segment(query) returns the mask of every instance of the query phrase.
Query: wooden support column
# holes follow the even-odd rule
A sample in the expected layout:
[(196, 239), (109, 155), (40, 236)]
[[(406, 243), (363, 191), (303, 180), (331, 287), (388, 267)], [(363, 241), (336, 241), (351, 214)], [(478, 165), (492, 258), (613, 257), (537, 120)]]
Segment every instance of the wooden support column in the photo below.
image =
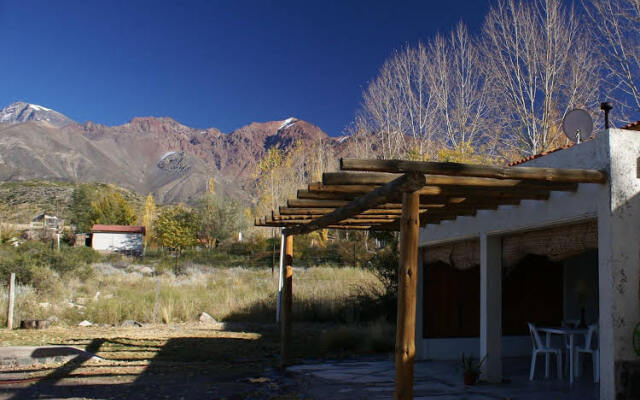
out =
[(292, 315), (292, 296), (293, 272), (292, 268), (293, 260), (293, 235), (285, 235), (284, 242), (284, 283), (282, 293), (282, 307), (280, 324), (281, 332), (281, 357), (280, 364), (282, 368), (286, 366), (290, 363), (291, 347)]
[(400, 230), (400, 254), (398, 276), (398, 303), (395, 357), (395, 383), (394, 400), (413, 399), (413, 370), (415, 350), (416, 287), (417, 279), (418, 236), (419, 222), (419, 195), (417, 191), (403, 193), (403, 211)]

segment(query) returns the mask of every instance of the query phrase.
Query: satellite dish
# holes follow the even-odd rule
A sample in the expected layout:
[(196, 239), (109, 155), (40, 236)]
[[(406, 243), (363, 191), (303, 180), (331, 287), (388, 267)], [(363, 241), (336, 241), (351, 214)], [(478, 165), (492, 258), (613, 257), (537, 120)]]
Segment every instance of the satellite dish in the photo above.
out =
[(566, 114), (563, 120), (563, 130), (568, 139), (579, 144), (582, 140), (590, 138), (593, 130), (593, 121), (588, 112), (582, 109), (574, 109)]

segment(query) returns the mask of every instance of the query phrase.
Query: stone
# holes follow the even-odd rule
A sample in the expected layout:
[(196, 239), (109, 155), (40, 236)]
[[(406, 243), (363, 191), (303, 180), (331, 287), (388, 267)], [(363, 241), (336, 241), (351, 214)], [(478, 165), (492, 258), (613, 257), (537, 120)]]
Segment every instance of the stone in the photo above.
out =
[(50, 307), (50, 303), (46, 302), (41, 302), (43, 303), (39, 303), (39, 306), (43, 308), (48, 309)]
[(53, 315), (51, 315), (46, 319), (51, 325), (56, 324), (57, 324), (59, 320), (57, 316)]
[(154, 271), (153, 270), (151, 267), (145, 266), (140, 269), (139, 272), (144, 275), (152, 275)]
[(203, 312), (198, 315), (198, 321), (202, 323), (209, 323), (213, 324), (217, 323), (217, 322), (212, 316), (205, 312)]
[(85, 320), (81, 321), (78, 325), (78, 326), (85, 327), (89, 327), (93, 325), (92, 323), (87, 320)]
[(121, 327), (142, 327), (142, 324), (136, 321), (132, 320), (124, 320), (126, 321), (122, 322)]

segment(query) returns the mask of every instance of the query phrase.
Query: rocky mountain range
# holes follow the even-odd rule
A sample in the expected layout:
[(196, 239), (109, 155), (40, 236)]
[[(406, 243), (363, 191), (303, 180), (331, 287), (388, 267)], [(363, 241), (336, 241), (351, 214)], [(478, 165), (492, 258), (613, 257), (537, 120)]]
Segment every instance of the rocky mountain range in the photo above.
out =
[(229, 133), (223, 133), (216, 128), (196, 129), (183, 125), (168, 117), (137, 117), (122, 125), (107, 126), (91, 122), (78, 123), (58, 112), (38, 105), (16, 102), (0, 110), (0, 181), (50, 180), (54, 181), (111, 183), (144, 195), (152, 192), (157, 201), (164, 203), (191, 202), (204, 191), (208, 178), (212, 177), (216, 183), (216, 192), (246, 199), (257, 163), (272, 145), (286, 150), (296, 142), (311, 143), (320, 140), (326, 140), (337, 145), (344, 140), (330, 137), (319, 128), (305, 121), (293, 118), (277, 121), (251, 123)]

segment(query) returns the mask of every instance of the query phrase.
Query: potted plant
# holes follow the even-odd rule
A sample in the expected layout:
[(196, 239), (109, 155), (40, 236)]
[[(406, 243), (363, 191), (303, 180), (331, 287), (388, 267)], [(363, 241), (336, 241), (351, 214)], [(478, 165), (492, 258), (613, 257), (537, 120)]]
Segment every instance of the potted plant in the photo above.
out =
[(475, 384), (479, 376), (481, 367), (485, 360), (486, 360), (486, 356), (480, 360), (477, 359), (471, 355), (467, 357), (462, 352), (461, 366), (463, 373), (464, 385), (471, 385)]

